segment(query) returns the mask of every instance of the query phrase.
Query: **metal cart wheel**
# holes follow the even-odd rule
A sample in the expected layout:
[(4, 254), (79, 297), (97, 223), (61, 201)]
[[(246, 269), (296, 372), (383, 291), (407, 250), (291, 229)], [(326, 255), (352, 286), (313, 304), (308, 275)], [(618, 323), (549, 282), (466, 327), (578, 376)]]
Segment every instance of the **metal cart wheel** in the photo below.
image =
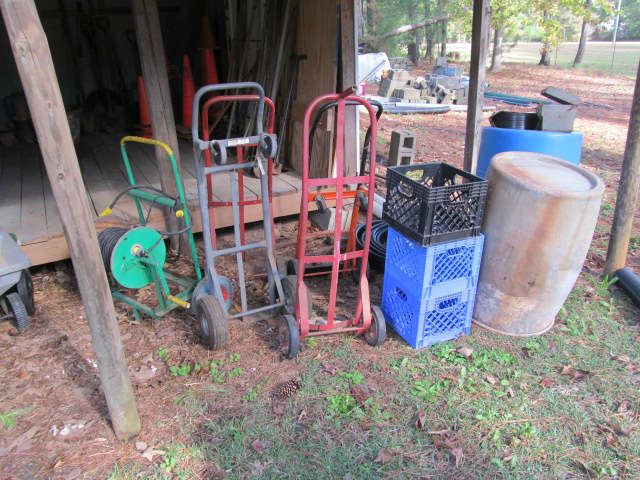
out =
[(33, 285), (32, 278), (28, 270), (23, 270), (19, 281), (16, 287), (17, 288), (17, 292), (21, 299), (26, 309), (28, 315), (34, 315), (35, 311), (35, 305), (33, 291)]
[[(281, 275), (281, 282), (285, 297), (284, 302), (283, 312), (291, 315), (295, 315), (297, 290), (297, 275)], [(274, 281), (269, 287), (269, 298), (271, 303), (275, 303), (277, 299), (277, 291)], [(311, 315), (313, 302), (312, 301), (311, 295), (308, 294), (307, 303), (309, 315)]]
[(27, 311), (27, 309), (20, 296), (16, 293), (9, 293), (6, 297), (7, 309), (7, 313), (13, 315), (19, 333), (23, 333), (30, 328), (30, 320)]
[(293, 315), (287, 314), (281, 315), (281, 321), (278, 328), (278, 348), (281, 356), (287, 359), (293, 359), (298, 353), (300, 346), (299, 326)]
[(371, 323), (368, 329), (364, 333), (364, 338), (367, 343), (372, 346), (381, 346), (386, 337), (386, 323), (384, 315), (380, 307), (373, 305), (371, 307)]
[[(195, 288), (192, 297), (192, 312), (197, 315), (198, 311), (197, 310), (198, 301), (201, 297), (215, 294), (208, 288), (209, 282), (206, 278), (200, 281)], [(225, 312), (228, 312), (233, 302), (233, 284), (227, 277), (219, 276), (218, 278), (220, 282), (224, 301), (223, 305)]]
[(201, 335), (207, 348), (214, 350), (222, 348), (226, 345), (228, 338), (228, 321), (225, 312), (214, 297), (209, 295), (205, 295), (197, 299), (196, 315), (200, 325)]

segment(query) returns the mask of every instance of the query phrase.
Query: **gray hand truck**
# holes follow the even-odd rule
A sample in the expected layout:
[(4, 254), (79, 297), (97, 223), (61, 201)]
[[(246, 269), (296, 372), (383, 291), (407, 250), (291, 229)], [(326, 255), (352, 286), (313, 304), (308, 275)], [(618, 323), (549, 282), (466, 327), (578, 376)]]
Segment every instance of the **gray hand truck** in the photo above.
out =
[[(275, 134), (265, 133), (263, 127), (265, 96), (263, 88), (260, 84), (251, 82), (205, 85), (197, 91), (193, 101), (192, 134), (196, 176), (205, 251), (205, 275), (194, 291), (194, 303), (197, 308), (207, 308), (217, 321), (200, 323), (204, 340), (214, 344), (218, 329), (226, 332), (227, 318), (241, 318), (268, 311), (281, 312), (285, 305), (285, 294), (275, 261), (267, 168), (266, 160), (275, 156), (277, 149), (277, 138)], [(208, 132), (203, 132), (203, 138), (199, 135), (200, 118), (208, 114), (207, 104), (200, 108), (200, 100), (207, 94), (228, 90), (252, 90), (257, 93), (256, 98), (258, 103), (255, 121), (255, 132), (252, 136), (224, 139), (209, 139)], [(210, 227), (211, 223), (207, 189), (209, 176), (224, 173), (229, 175), (235, 247), (215, 249)], [(241, 234), (238, 170), (259, 171), (263, 222), (264, 240), (243, 244)], [(244, 265), (244, 252), (255, 249), (265, 249), (267, 260), (266, 264), (268, 289), (277, 292), (277, 296), (270, 296), (270, 304), (249, 309), (247, 299)], [(241, 311), (234, 313), (229, 312), (231, 302), (224, 298), (225, 289), (230, 283), (229, 279), (217, 273), (215, 265), (216, 258), (235, 254), (241, 305)], [(291, 316), (282, 316), (278, 342), (297, 345), (299, 341), (298, 327), (287, 318)], [(228, 162), (227, 151), (242, 145), (256, 145), (256, 153), (253, 161)], [(217, 96), (217, 101), (240, 101), (247, 96), (240, 95)], [(205, 160), (205, 152), (210, 152), (213, 161), (207, 167)], [(210, 316), (197, 315), (203, 320)]]

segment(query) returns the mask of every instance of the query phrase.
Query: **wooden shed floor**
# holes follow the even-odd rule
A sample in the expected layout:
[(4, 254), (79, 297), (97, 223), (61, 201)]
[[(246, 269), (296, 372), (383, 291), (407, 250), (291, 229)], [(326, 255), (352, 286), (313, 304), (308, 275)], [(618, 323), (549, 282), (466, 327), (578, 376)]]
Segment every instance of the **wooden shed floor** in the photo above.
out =
[[(68, 251), (61, 222), (37, 144), (23, 144), (13, 147), (0, 148), (0, 228), (16, 234), (24, 249), (34, 265), (52, 262), (68, 258)], [(97, 214), (112, 201), (117, 193), (128, 185), (120, 155), (119, 135), (88, 135), (83, 137), (76, 149), (87, 193), (87, 200), (98, 230), (115, 225), (129, 225), (137, 223), (137, 215), (133, 201), (128, 197), (122, 198), (115, 208), (112, 216), (100, 219)], [(299, 211), (300, 178), (287, 173), (274, 176), (273, 182), (274, 198), (274, 213), (276, 217), (294, 214)], [(160, 181), (153, 147), (147, 145), (129, 144), (128, 150), (137, 182), (141, 184), (150, 184), (159, 187)], [(194, 217), (195, 232), (202, 231), (198, 204), (191, 142), (180, 140), (180, 149), (183, 178), (190, 210)], [(230, 197), (228, 174), (214, 176), (214, 193), (218, 199), (228, 201)], [(259, 194), (259, 180), (245, 174), (245, 197), (256, 199)], [(216, 222), (217, 227), (225, 227), (232, 224), (231, 207), (217, 209)], [(262, 220), (261, 206), (257, 205), (246, 207), (246, 223)], [(150, 218), (150, 225), (162, 228), (163, 224), (162, 213), (155, 208)]]

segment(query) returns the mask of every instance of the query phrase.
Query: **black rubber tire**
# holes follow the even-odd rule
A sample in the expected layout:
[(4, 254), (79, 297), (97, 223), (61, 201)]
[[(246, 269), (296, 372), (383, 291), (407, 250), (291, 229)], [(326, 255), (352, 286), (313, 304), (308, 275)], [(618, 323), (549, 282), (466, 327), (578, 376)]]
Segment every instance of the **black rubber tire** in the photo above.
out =
[[(360, 275), (362, 259), (358, 258), (357, 260), (356, 258), (356, 265), (354, 269), (350, 271), (353, 282), (357, 285), (359, 284), (360, 280)], [(371, 269), (370, 262), (367, 262), (366, 278), (370, 281), (371, 275)]]
[[(208, 287), (208, 279), (204, 278), (196, 285), (192, 295), (191, 306), (192, 313), (196, 315), (198, 314), (197, 305), (198, 299), (204, 296), (211, 295), (215, 297)], [(227, 296), (224, 305), (225, 312), (228, 312), (233, 302), (233, 285), (227, 277), (219, 276), (221, 286), (223, 293), (223, 298), (226, 290)]]
[(20, 296), (17, 293), (13, 292), (6, 296), (8, 307), (11, 311), (10, 312), (13, 316), (19, 333), (23, 333), (30, 329), (30, 320), (25, 306)]
[(228, 320), (224, 311), (215, 298), (210, 295), (206, 295), (197, 299), (196, 315), (200, 326), (200, 332), (204, 344), (208, 349), (215, 350), (223, 348), (226, 344), (228, 340)]
[(370, 345), (376, 347), (382, 345), (386, 338), (386, 323), (384, 315), (380, 307), (373, 305), (371, 307), (371, 323), (369, 328), (363, 334), (365, 341)]
[(35, 307), (32, 278), (28, 270), (23, 270), (19, 281), (16, 287), (17, 292), (21, 299), (26, 309), (28, 315), (35, 315)]
[(281, 322), (278, 328), (278, 349), (282, 357), (288, 359), (292, 359), (299, 353), (300, 343), (299, 326), (293, 315), (287, 314), (281, 315)]

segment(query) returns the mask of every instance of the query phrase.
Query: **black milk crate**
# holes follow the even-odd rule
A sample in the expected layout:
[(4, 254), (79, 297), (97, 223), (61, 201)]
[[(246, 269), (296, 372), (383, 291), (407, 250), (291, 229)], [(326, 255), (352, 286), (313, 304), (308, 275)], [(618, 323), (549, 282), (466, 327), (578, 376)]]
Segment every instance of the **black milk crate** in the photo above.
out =
[(484, 214), (488, 185), (486, 180), (444, 163), (430, 163), (405, 166), (388, 167), (386, 180), (387, 192), (382, 218), (391, 226), (409, 238), (425, 246), (479, 234)]

